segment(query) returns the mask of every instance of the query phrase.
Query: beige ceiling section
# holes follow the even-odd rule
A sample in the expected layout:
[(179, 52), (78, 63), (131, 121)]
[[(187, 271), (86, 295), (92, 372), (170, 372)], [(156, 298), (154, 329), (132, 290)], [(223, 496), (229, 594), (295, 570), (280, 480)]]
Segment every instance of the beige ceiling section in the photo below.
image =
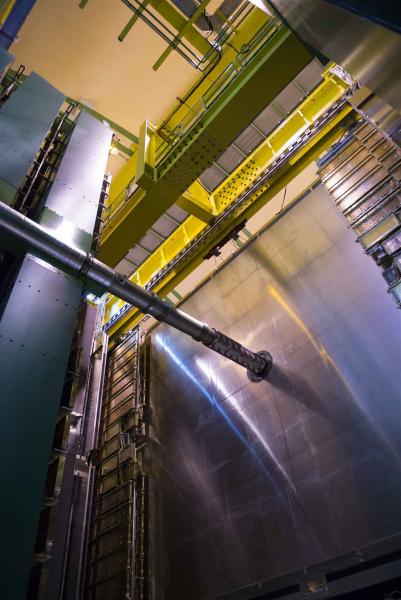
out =
[(67, 95), (87, 103), (96, 110), (134, 133), (138, 133), (140, 125), (146, 118), (155, 124), (160, 120), (179, 94), (183, 93), (197, 77), (197, 72), (174, 51), (156, 73), (151, 68), (167, 45), (160, 37), (139, 20), (121, 44), (117, 37), (132, 15), (131, 11), (118, 0), (90, 0), (83, 10), (78, 7), (78, 0), (38, 0), (20, 32), (18, 42), (12, 45), (11, 51), (16, 57), (16, 62), (25, 64), (28, 70), (34, 70)]

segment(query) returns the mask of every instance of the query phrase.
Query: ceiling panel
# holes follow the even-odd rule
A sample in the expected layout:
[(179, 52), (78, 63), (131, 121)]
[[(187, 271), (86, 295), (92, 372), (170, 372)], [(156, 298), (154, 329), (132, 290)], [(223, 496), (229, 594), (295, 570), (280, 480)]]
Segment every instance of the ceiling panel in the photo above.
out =
[(136, 245), (128, 252), (127, 257), (134, 263), (138, 266), (145, 260), (151, 254), (142, 248)]
[(174, 222), (166, 216), (162, 215), (154, 224), (151, 228), (165, 238), (167, 238), (176, 228), (176, 223)]
[(116, 265), (116, 271), (128, 277), (135, 271), (135, 265), (128, 261), (124, 258)]
[(281, 122), (282, 118), (274, 108), (273, 106), (269, 105), (253, 120), (256, 125), (266, 136), (270, 134), (277, 125)]
[(200, 177), (201, 182), (205, 186), (208, 191), (212, 191), (217, 188), (220, 183), (226, 178), (226, 174), (220, 169), (217, 166), (213, 165), (207, 169)]
[[(177, 94), (185, 91), (198, 78), (198, 73), (176, 52), (172, 52), (158, 72), (152, 69), (153, 64), (167, 47), (167, 43), (139, 18), (122, 43), (118, 41), (118, 35), (132, 17), (132, 11), (119, 0), (89, 0), (83, 11), (79, 6), (79, 0), (37, 0), (30, 14), (19, 32), (17, 43), (12, 43), (11, 52), (16, 58), (16, 64), (25, 64), (28, 73), (31, 68), (64, 93), (83, 102), (134, 133), (138, 133), (141, 124), (146, 118), (155, 124), (162, 119), (175, 101)], [(138, 61), (138, 49), (142, 57)]]
[(254, 127), (250, 125), (241, 133), (235, 141), (235, 145), (239, 147), (245, 154), (249, 154), (264, 140), (264, 136)]
[(292, 83), (289, 83), (283, 90), (275, 99), (275, 102), (279, 104), (284, 110), (288, 114), (302, 101), (304, 97), (301, 91)]
[(149, 230), (141, 239), (140, 241), (140, 245), (150, 252), (153, 252), (162, 242), (162, 241), (158, 235), (152, 231)]
[(322, 78), (322, 67), (318, 60), (314, 59), (299, 73), (295, 79), (300, 84), (302, 88), (309, 92), (318, 85)]
[(236, 167), (243, 161), (244, 157), (242, 153), (237, 149), (233, 146), (230, 146), (219, 158), (216, 162), (226, 171), (230, 173), (235, 170)]
[(180, 223), (184, 221), (188, 216), (188, 213), (184, 210), (178, 206), (174, 204), (165, 212)]

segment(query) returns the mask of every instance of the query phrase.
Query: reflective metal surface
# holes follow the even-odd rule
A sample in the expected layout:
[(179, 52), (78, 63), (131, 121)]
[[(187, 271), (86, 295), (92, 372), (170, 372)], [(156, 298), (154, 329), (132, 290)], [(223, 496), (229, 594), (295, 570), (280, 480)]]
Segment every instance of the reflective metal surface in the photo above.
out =
[(77, 283), (28, 254), (23, 262), (0, 319), (0, 407), (4, 423), (0, 439), (1, 464), (0, 471), (2, 490), (0, 501), (0, 532), (2, 543), (0, 554), (0, 598), (25, 599), (32, 562), (36, 532), (42, 505), (48, 464), (66, 371), (72, 336), (81, 295), (81, 286)]
[(339, 8), (323, 0), (274, 0), (267, 3), (273, 5), (296, 33), (307, 43), (342, 66), (347, 71), (397, 110), (401, 111), (401, 97), (399, 83), (399, 58), (401, 51), (401, 37), (397, 33), (350, 12)]
[(40, 146), (59, 110), (64, 100), (64, 95), (33, 71), (23, 83), (12, 95), (2, 108), (0, 114), (0, 179), (16, 189), (20, 186)]
[[(242, 369), (162, 324), (151, 334), (150, 397), (151, 406), (152, 534), (154, 597), (158, 600), (194, 600), (219, 598), (234, 590), (271, 579), (348, 552), (401, 531), (401, 354), (400, 315), (386, 291), (386, 285), (373, 262), (355, 242), (353, 233), (323, 187), (318, 187), (184, 303), (184, 309), (202, 319), (210, 319), (230, 335), (255, 349), (269, 347), (276, 360), (267, 382), (251, 384)], [(255, 598), (258, 594), (255, 587), (253, 593), (242, 592), (240, 598)]]
[[(100, 192), (107, 164), (109, 150), (113, 132), (107, 124), (99, 121), (86, 112), (82, 110), (70, 139), (50, 192), (46, 201), (46, 208), (72, 223), (78, 228), (89, 234), (89, 240), (87, 249), (89, 249), (92, 235), (94, 229)], [(66, 228), (64, 224), (64, 230), (58, 231), (59, 235), (66, 235)], [(72, 238), (71, 241), (82, 247), (78, 240)]]

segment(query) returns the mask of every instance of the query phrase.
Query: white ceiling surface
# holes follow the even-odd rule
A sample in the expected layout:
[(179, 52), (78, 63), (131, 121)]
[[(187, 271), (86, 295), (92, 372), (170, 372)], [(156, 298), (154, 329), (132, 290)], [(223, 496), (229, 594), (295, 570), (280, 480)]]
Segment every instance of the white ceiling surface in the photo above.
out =
[(197, 77), (197, 72), (174, 51), (156, 73), (151, 67), (167, 46), (161, 38), (139, 19), (122, 43), (116, 39), (132, 15), (131, 11), (118, 0), (89, 0), (85, 8), (80, 10), (78, 0), (38, 0), (19, 33), (19, 40), (9, 49), (16, 57), (16, 64), (23, 63), (28, 71), (34, 70), (68, 96), (78, 99), (135, 134), (139, 132), (140, 125), (146, 119), (157, 124), (174, 103), (177, 95), (183, 94)]

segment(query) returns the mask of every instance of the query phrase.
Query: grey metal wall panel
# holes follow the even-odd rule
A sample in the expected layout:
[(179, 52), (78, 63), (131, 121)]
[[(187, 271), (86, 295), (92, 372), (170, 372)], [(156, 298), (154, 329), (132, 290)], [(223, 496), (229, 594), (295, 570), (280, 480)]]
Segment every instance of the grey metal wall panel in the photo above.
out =
[(14, 58), (14, 56), (9, 53), (4, 49), (0, 47), (0, 79), (1, 79), (7, 67), (13, 62)]
[[(68, 559), (69, 567), (74, 562), (74, 583), (78, 584), (80, 542), (84, 527), (84, 521), (80, 504), (86, 496), (82, 489), (87, 487), (87, 478), (82, 471), (82, 465), (80, 465), (80, 477), (76, 472), (76, 455), (86, 456), (82, 446), (81, 433), (84, 428), (80, 422), (75, 431), (70, 430), (64, 475), (58, 510), (58, 515), (54, 540), (54, 550), (52, 560), (50, 564), (46, 599), (51, 600), (58, 598), (63, 591), (64, 580), (61, 575), (67, 556), (69, 541), (73, 540), (72, 547), (75, 551)], [(90, 364), (93, 335), (97, 314), (97, 309), (88, 303), (85, 308), (84, 323), (80, 340), (81, 352), (79, 362), (79, 377), (77, 387), (77, 392), (74, 407), (75, 413), (84, 413), (87, 396), (88, 375), (90, 371)], [(70, 530), (70, 519), (73, 510), (75, 523), (78, 521), (78, 525)], [(89, 413), (87, 417), (89, 423)]]
[[(358, 563), (358, 548), (401, 532), (401, 315), (386, 292), (386, 284), (372, 262), (355, 243), (353, 234), (321, 185), (286, 214), (182, 305), (185, 311), (208, 322), (252, 348), (270, 350), (276, 362), (267, 383), (251, 384), (242, 369), (166, 326), (158, 326), (151, 338), (152, 507), (155, 596), (158, 600), (196, 600), (223, 597), (230, 591), (280, 576), (349, 552), (349, 560)], [(258, 594), (256, 586), (253, 593), (244, 591), (237, 597), (252, 598)]]
[(40, 146), (59, 110), (64, 100), (64, 95), (35, 73), (31, 73), (0, 110), (0, 179), (17, 188), (19, 187)]
[(0, 598), (25, 599), (32, 559), (33, 549), (56, 418), (58, 412), (69, 352), (82, 287), (76, 282), (27, 254), (0, 322), (0, 404), (3, 424), (0, 439), (0, 477), (2, 492), (0, 496), (1, 561), (0, 588)]
[(72, 135), (56, 177), (46, 202), (46, 207), (59, 215), (75, 224), (80, 229), (92, 234), (94, 226), (110, 145), (113, 132), (107, 124), (99, 121), (83, 110), (79, 118)]

